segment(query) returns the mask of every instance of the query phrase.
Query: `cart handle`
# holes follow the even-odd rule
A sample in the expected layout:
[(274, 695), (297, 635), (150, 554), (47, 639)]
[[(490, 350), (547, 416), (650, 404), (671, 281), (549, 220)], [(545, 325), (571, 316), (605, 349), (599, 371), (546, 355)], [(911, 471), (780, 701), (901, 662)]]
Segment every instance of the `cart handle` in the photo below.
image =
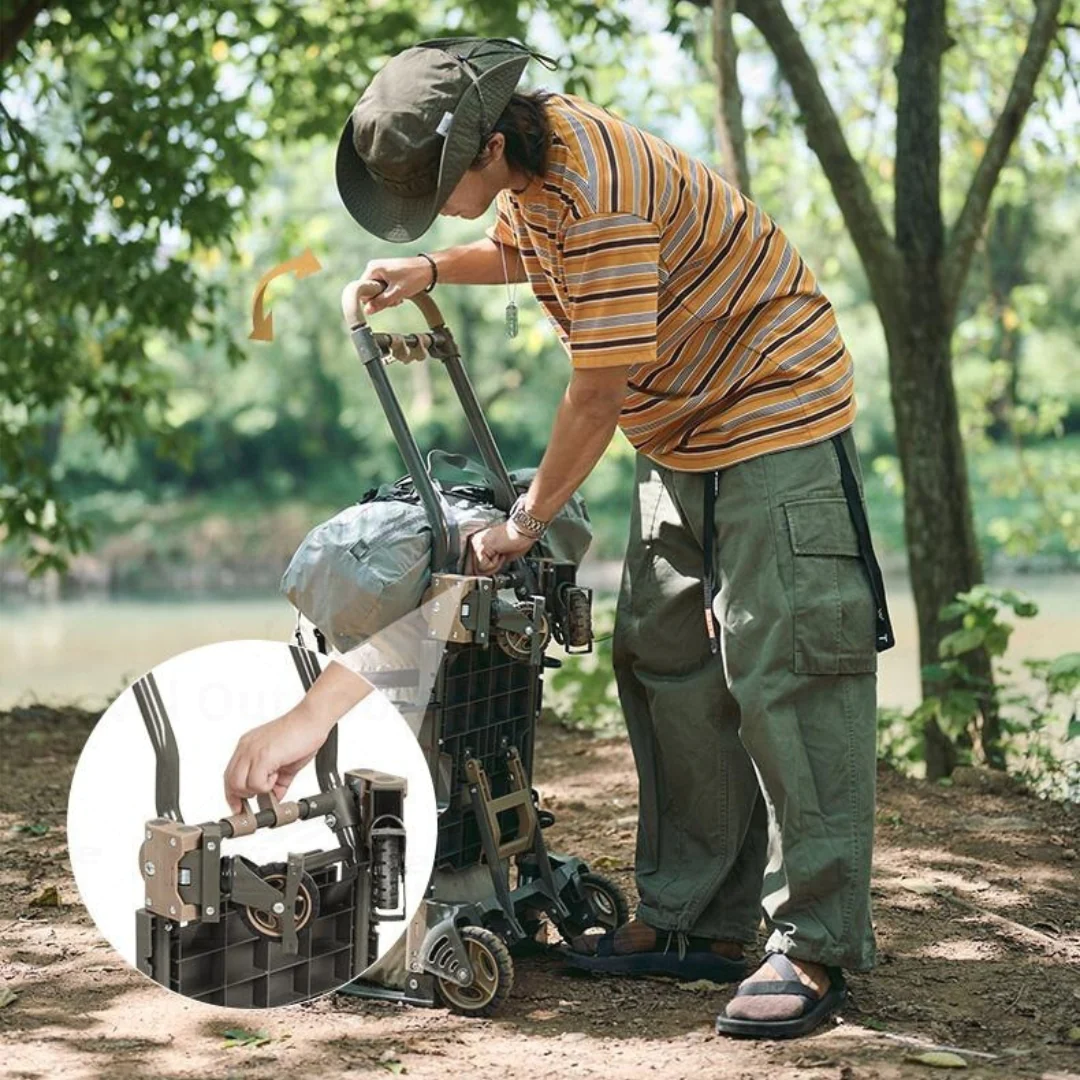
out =
[[(363, 311), (363, 302), (378, 295), (387, 288), (387, 283), (377, 280), (366, 279), (350, 281), (344, 288), (341, 300), (343, 314), (350, 329), (354, 331), (366, 325), (366, 317)], [(445, 321), (440, 310), (432, 297), (422, 292), (408, 298), (421, 310), (429, 329), (435, 329), (444, 325)]]

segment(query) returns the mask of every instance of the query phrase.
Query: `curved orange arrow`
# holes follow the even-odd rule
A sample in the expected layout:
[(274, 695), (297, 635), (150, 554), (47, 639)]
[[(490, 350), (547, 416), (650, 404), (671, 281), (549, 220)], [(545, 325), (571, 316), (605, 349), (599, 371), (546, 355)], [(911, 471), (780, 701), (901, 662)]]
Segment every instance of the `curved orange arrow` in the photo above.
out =
[(321, 265), (309, 248), (305, 249), (300, 255), (277, 265), (261, 277), (254, 294), (252, 312), (253, 328), (248, 340), (273, 341), (273, 324), (272, 315), (264, 313), (264, 294), (269, 283), (277, 276), (293, 271), (299, 279), (321, 270)]

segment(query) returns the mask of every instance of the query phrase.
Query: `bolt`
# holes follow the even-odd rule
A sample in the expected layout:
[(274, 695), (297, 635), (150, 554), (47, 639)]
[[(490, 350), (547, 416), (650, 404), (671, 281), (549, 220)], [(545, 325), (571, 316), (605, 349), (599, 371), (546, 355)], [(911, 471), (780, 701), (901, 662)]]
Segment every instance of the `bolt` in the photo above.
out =
[(280, 915), (284, 913), (285, 907), (284, 903), (280, 902), (275, 902), (272, 907), (272, 911), (276, 914)]
[(146, 839), (148, 840), (152, 839), (152, 832), (148, 829), (145, 834)]
[(208, 841), (207, 848), (210, 852), (216, 850), (216, 843), (213, 841)]
[(146, 907), (149, 908), (152, 906), (152, 900), (150, 897), (146, 897), (145, 904)]
[(173, 847), (177, 846), (177, 841), (175, 837), (171, 837), (173, 838), (170, 838), (170, 846), (174, 846)]
[(171, 932), (174, 928), (173, 924), (169, 922), (165, 922), (164, 928), (166, 932)]
[(175, 906), (170, 905), (169, 907), (169, 911), (171, 915), (175, 915), (176, 914), (176, 910)]
[(463, 969), (458, 975), (458, 979), (463, 985), (469, 982), (469, 978), (468, 973)]
[(336, 827), (337, 823), (336, 815), (332, 813), (327, 814), (325, 820), (328, 827), (332, 829)]
[(215, 909), (212, 905), (208, 905), (204, 908), (206, 916), (213, 916), (215, 913)]
[(418, 981), (414, 978), (410, 978), (408, 981), (409, 988), (414, 990), (418, 988)]
[(147, 861), (144, 865), (144, 874), (147, 876), (153, 876), (155, 873), (155, 866), (153, 862)]

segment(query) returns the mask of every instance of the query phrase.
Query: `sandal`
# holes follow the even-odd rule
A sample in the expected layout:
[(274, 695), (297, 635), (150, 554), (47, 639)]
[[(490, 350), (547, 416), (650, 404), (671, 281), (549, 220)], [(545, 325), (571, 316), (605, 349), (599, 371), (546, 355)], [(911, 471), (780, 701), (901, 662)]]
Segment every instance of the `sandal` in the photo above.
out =
[(774, 995), (796, 995), (805, 999), (807, 1004), (798, 1016), (784, 1019), (762, 1020), (729, 1017), (722, 1014), (716, 1017), (716, 1034), (753, 1038), (778, 1039), (802, 1036), (813, 1030), (842, 1006), (846, 995), (846, 985), (841, 970), (836, 967), (825, 967), (831, 983), (824, 995), (819, 998), (814, 991), (801, 980), (795, 967), (785, 955), (778, 953), (766, 954), (765, 959), (783, 979), (776, 980), (745, 982), (736, 990), (735, 997), (767, 994)]
[[(583, 953), (567, 948), (561, 950), (564, 961), (572, 967), (600, 974), (618, 974), (627, 975), (650, 974), (669, 975), (686, 981), (707, 980), (719, 983), (736, 982), (747, 975), (746, 959), (733, 960), (711, 951), (705, 938), (700, 940), (706, 947), (691, 948), (690, 942), (698, 943), (699, 939), (690, 939), (681, 932), (669, 932), (666, 948), (617, 954), (614, 952), (615, 932), (609, 931), (596, 939), (596, 954)], [(672, 934), (678, 934), (679, 948), (676, 952), (669, 951)]]

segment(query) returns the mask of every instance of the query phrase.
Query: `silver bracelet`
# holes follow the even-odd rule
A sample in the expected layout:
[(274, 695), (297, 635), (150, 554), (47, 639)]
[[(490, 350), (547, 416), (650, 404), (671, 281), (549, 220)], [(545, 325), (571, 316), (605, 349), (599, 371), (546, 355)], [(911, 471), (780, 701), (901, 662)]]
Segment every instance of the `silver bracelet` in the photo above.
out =
[(516, 500), (509, 511), (508, 520), (512, 521), (516, 528), (527, 536), (538, 539), (544, 535), (549, 523), (537, 518), (525, 509), (525, 494), (521, 494)]

